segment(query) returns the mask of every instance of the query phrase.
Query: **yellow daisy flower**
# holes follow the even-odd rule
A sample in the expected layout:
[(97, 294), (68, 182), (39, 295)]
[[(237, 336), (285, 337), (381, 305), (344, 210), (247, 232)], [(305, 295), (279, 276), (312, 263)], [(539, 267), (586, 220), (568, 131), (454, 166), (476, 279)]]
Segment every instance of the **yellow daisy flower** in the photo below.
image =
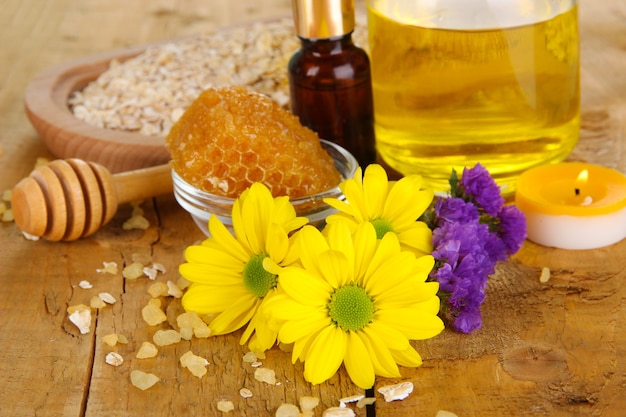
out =
[(360, 166), (353, 178), (344, 181), (339, 185), (347, 201), (331, 198), (323, 200), (340, 212), (329, 216), (325, 220), (330, 224), (341, 218), (349, 220), (352, 228), (363, 222), (369, 222), (374, 225), (378, 238), (382, 238), (386, 233), (391, 232), (396, 234), (404, 250), (412, 250), (417, 256), (430, 254), (432, 250), (432, 232), (425, 223), (418, 220), (432, 202), (435, 193), (430, 189), (420, 189), (422, 182), (422, 177), (418, 175), (411, 175), (404, 177), (397, 181), (390, 181), (383, 167), (377, 164), (371, 164), (366, 169), (363, 177)]
[(289, 264), (290, 250), (289, 233), (301, 227), (309, 221), (303, 217), (296, 217), (295, 210), (287, 197), (273, 198), (268, 188), (256, 182), (235, 201), (232, 212), (233, 235), (215, 215), (209, 219), (209, 229), (211, 236), (200, 245), (187, 247), (185, 254), (187, 263), (180, 265), (179, 272), (192, 283), (182, 298), (183, 307), (188, 311), (194, 311), (200, 314), (218, 314), (209, 325), (215, 335), (230, 333), (248, 324), (240, 340), (241, 345), (250, 340), (249, 346), (253, 350), (266, 350), (276, 342), (276, 331), (269, 328), (263, 314), (265, 304), (276, 292), (278, 276), (266, 269), (264, 265), (275, 270), (280, 266)]
[(408, 341), (434, 337), (445, 328), (437, 314), (439, 310), (438, 283), (425, 281), (435, 261), (431, 255), (417, 257), (411, 252), (403, 251), (395, 234), (387, 233), (379, 240), (371, 223), (365, 222), (358, 225), (352, 233), (347, 221), (336, 221), (327, 226), (324, 234), (312, 226), (306, 226), (297, 233), (301, 265), (283, 267), (279, 274), (279, 293), (268, 302), (268, 310), (275, 323), (279, 323), (278, 339), (285, 343), (293, 343), (292, 361), (300, 360), (304, 362), (304, 378), (314, 384), (322, 383), (336, 373), (342, 362), (354, 384), (365, 389), (373, 387), (375, 375), (386, 377), (401, 377), (398, 365), (413, 367), (421, 365), (421, 358)]

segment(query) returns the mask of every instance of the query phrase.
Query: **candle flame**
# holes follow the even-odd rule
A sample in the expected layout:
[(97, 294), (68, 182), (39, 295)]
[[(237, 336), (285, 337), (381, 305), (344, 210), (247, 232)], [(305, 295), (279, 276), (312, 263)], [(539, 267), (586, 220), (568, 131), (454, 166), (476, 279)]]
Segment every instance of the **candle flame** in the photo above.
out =
[(588, 181), (589, 173), (587, 169), (583, 169), (579, 174), (576, 181), (574, 192), (577, 198), (584, 198), (580, 201), (580, 205), (585, 206), (590, 205), (593, 201), (592, 197), (587, 195), (581, 196), (581, 189), (585, 187)]
[(589, 174), (587, 169), (583, 169), (579, 174), (577, 178), (575, 187), (574, 192), (576, 196), (579, 196), (581, 191), (581, 186), (586, 184), (588, 180)]

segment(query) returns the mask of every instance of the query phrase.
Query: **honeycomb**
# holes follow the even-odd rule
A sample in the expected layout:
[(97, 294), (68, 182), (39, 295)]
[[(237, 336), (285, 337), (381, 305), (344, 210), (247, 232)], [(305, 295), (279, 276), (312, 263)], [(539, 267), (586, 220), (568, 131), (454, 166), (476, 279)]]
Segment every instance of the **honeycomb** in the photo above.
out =
[(302, 197), (316, 194), (337, 186), (342, 178), (330, 156), (323, 148), (316, 133), (302, 125), (297, 117), (266, 96), (240, 86), (206, 90), (191, 104), (172, 128), (166, 138), (166, 144), (172, 159), (172, 167), (187, 183), (212, 194), (236, 198), (254, 182), (261, 182), (269, 188), (274, 196)]

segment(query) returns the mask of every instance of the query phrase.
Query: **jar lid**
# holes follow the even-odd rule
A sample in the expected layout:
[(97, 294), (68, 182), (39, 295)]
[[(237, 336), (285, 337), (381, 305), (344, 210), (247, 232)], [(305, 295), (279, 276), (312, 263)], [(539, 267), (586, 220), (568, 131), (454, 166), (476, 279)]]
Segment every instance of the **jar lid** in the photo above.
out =
[(317, 39), (321, 39), (342, 36), (354, 30), (355, 24), (354, 0), (292, 0), (293, 12), (296, 33), (299, 37)]

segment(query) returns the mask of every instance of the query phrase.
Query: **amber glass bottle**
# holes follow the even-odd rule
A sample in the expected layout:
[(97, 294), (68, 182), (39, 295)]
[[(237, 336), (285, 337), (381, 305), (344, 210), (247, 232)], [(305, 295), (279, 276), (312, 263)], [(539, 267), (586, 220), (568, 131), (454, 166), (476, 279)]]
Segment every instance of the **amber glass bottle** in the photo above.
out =
[(317, 132), (320, 137), (334, 142), (350, 151), (363, 167), (376, 161), (374, 129), (373, 99), (369, 59), (365, 51), (354, 44), (351, 35), (355, 25), (354, 0), (293, 0), (293, 8), (296, 33), (301, 40), (301, 49), (291, 58), (288, 68), (290, 87), (291, 111), (300, 117), (301, 123)]

